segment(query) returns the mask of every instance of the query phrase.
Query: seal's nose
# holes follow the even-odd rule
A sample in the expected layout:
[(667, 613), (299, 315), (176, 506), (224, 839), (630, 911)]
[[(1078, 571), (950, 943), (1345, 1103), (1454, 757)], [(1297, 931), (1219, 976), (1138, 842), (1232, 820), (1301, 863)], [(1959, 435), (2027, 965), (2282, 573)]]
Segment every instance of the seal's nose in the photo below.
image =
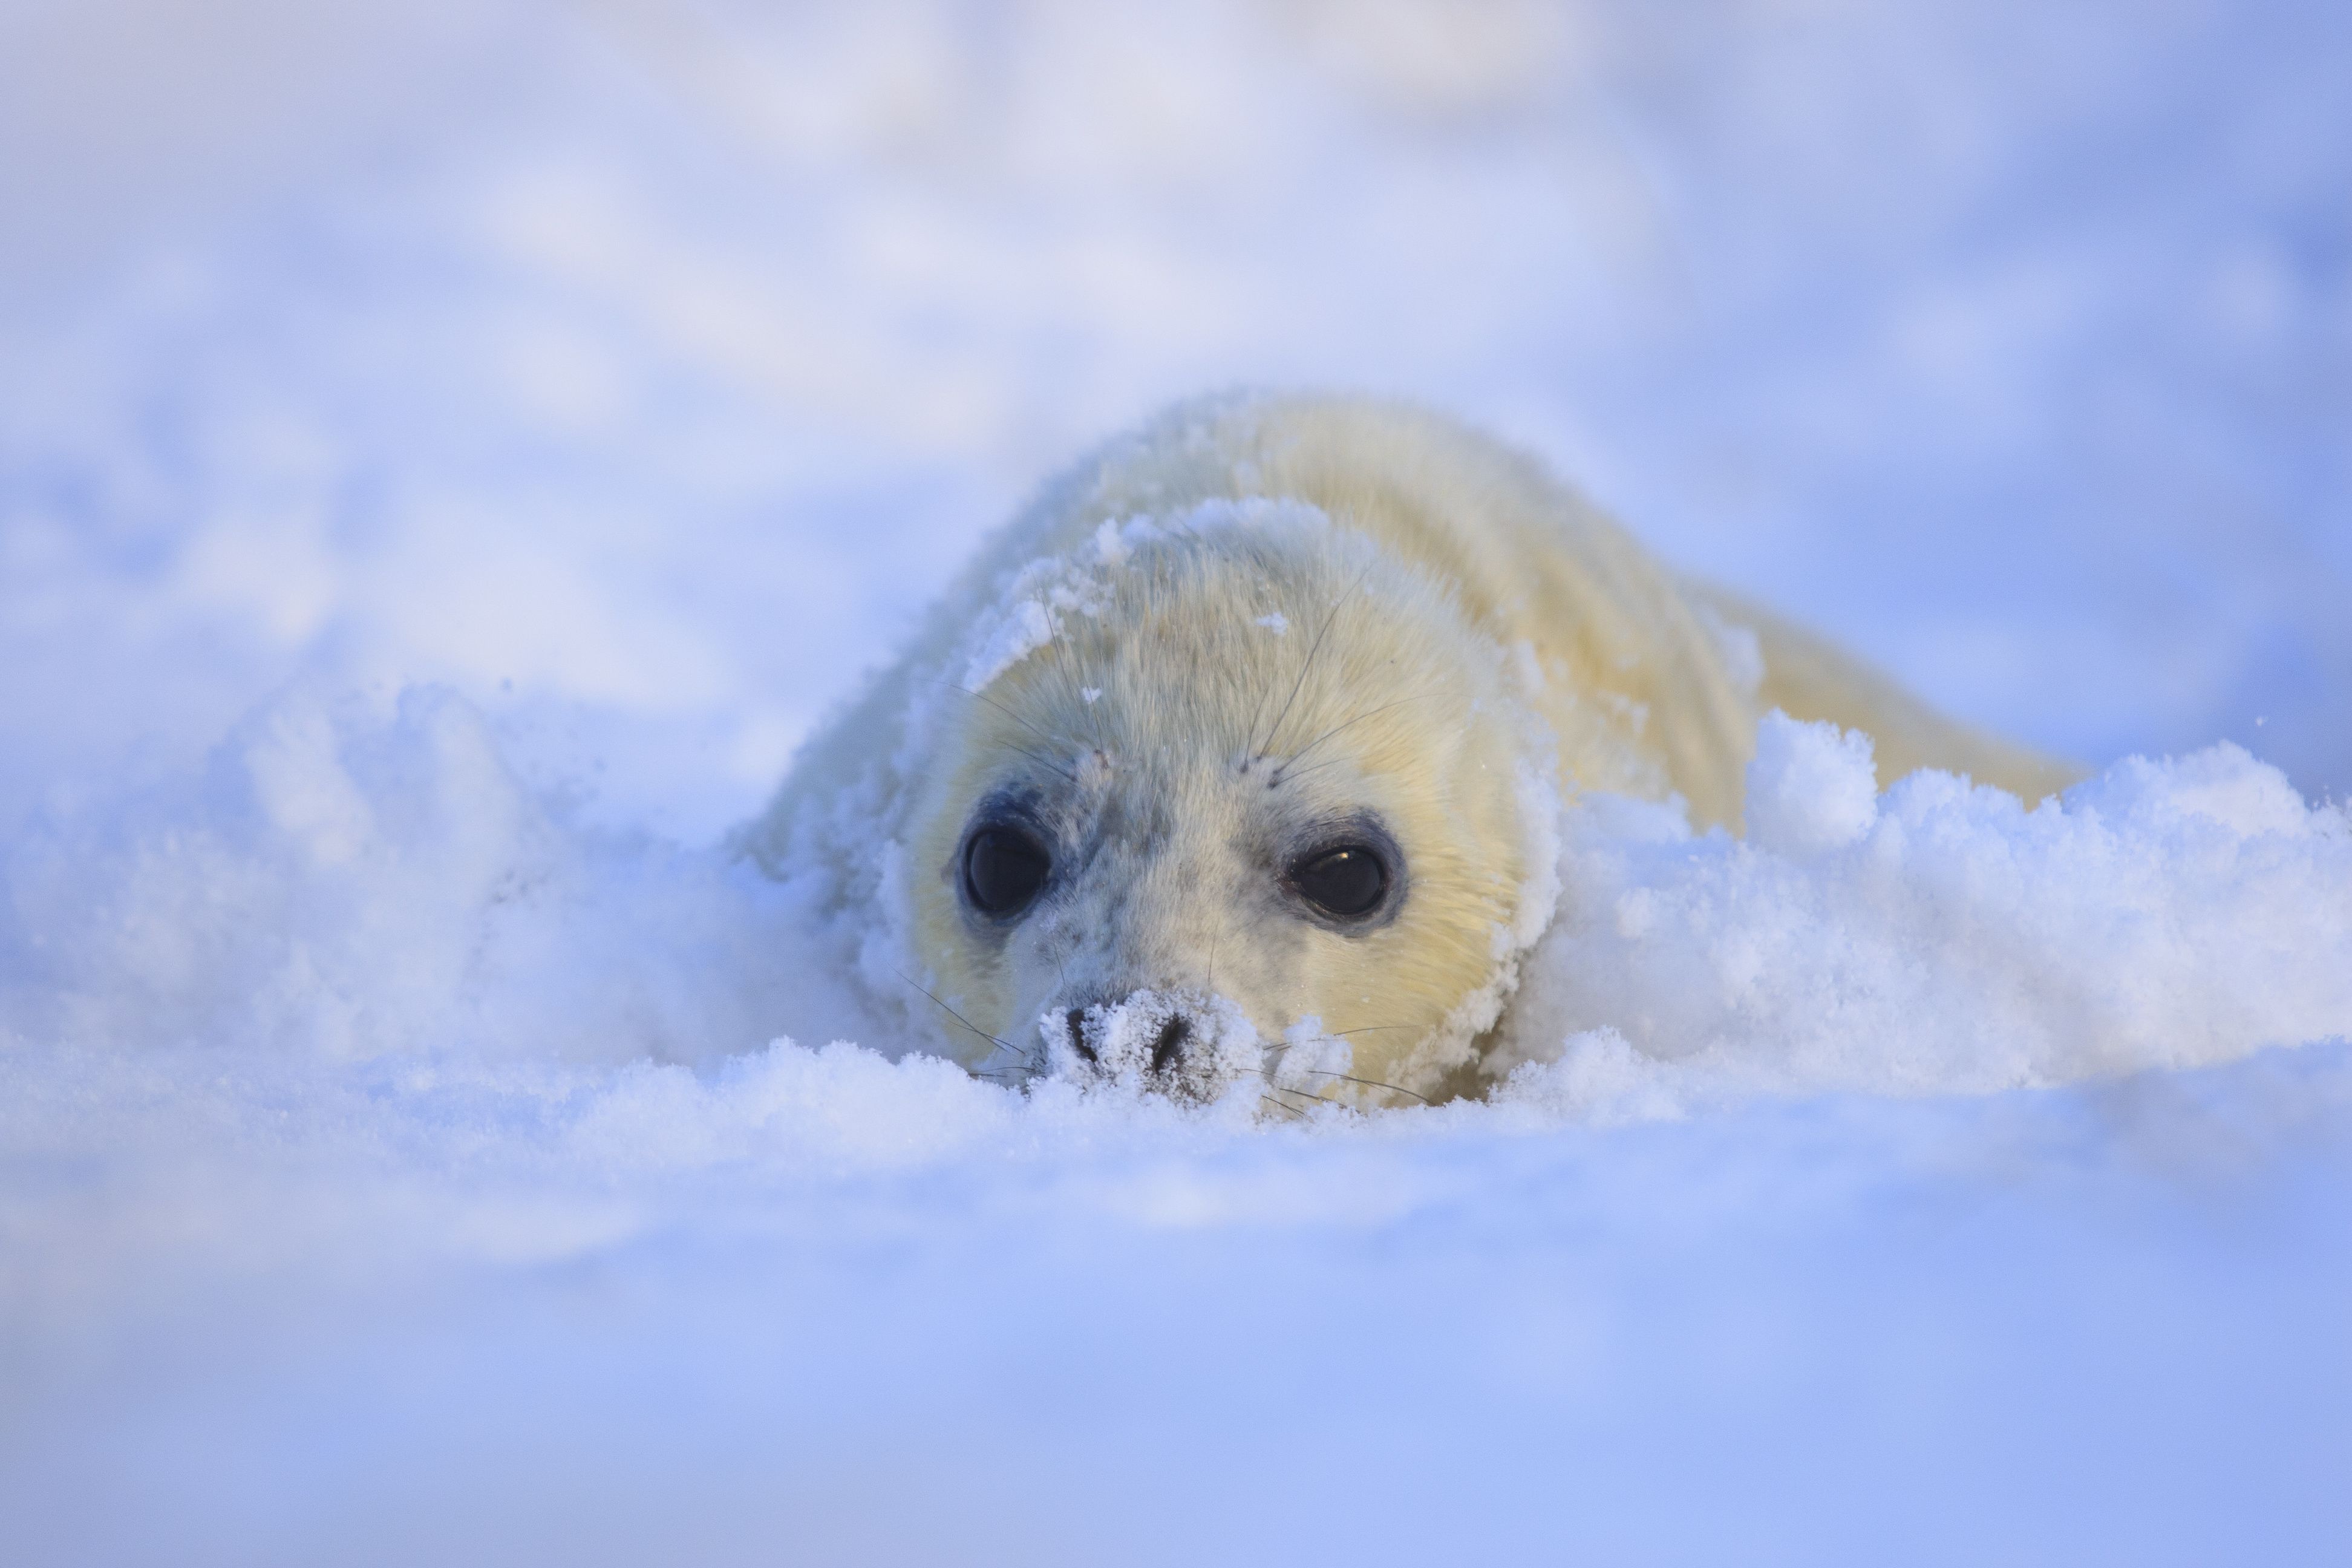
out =
[(1151, 1071), (1157, 1074), (1165, 1073), (1175, 1065), (1192, 1035), (1192, 1026), (1189, 1016), (1181, 1013), (1170, 1017), (1160, 1029), (1152, 1044), (1150, 1059)]
[[(1179, 1011), (1169, 1016), (1151, 1036), (1148, 1057), (1148, 1071), (1162, 1075), (1177, 1066), (1195, 1031), (1190, 1014)], [(1091, 1065), (1100, 1065), (1102, 1058), (1097, 1041), (1089, 1038), (1088, 1020), (1090, 1013), (1100, 1016), (1101, 1027), (1095, 1031), (1097, 1036), (1108, 1033), (1117, 1005), (1097, 1005), (1094, 1007), (1072, 1007), (1065, 1014), (1063, 1023), (1071, 1049), (1082, 1060)]]
[(1255, 1037), (1233, 1004), (1204, 994), (1143, 990), (1077, 1005), (1059, 1005), (1040, 1020), (1046, 1042), (1066, 1074), (1091, 1080), (1125, 1079), (1148, 1090), (1182, 1099), (1212, 1098), (1247, 1059), (1247, 1048)]

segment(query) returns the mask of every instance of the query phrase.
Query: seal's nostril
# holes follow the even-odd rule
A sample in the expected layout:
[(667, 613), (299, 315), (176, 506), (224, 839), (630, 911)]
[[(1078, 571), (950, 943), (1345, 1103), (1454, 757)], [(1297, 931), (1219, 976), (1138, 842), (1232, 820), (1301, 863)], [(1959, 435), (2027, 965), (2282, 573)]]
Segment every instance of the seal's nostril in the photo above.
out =
[(1165, 1071), (1177, 1058), (1191, 1031), (1190, 1020), (1180, 1015), (1171, 1019), (1161, 1030), (1152, 1048), (1151, 1069), (1155, 1074)]
[(1073, 1048), (1085, 1060), (1090, 1063), (1097, 1062), (1097, 1052), (1086, 1042), (1083, 1030), (1084, 1009), (1072, 1007), (1066, 1016), (1066, 1023)]

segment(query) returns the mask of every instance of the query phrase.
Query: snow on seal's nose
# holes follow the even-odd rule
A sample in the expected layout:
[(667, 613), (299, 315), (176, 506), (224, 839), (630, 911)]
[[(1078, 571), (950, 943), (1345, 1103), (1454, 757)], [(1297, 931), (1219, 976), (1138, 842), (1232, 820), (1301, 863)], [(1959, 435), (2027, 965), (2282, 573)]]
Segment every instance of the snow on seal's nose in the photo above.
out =
[(1240, 1079), (1258, 1070), (1265, 1047), (1244, 1011), (1231, 1000), (1203, 992), (1139, 989), (1117, 1001), (1048, 1007), (1037, 1019), (1054, 1073), (1081, 1083), (1121, 1085), (1139, 1092), (1157, 1092), (1181, 1101), (1204, 1103), (1220, 1098)]

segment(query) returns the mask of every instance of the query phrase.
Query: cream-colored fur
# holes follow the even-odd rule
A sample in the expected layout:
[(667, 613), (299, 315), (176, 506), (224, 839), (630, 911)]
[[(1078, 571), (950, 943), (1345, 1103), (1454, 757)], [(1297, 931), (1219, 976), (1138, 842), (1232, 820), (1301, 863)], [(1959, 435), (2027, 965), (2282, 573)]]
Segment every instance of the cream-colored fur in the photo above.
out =
[[(1759, 713), (1771, 707), (1871, 731), (1885, 780), (1920, 765), (1952, 769), (2035, 798), (2067, 782), (2064, 769), (1947, 721), (1828, 645), (1729, 595), (1681, 581), (1529, 459), (1454, 423), (1411, 407), (1340, 398), (1252, 396), (1189, 404), (1102, 449), (1048, 489), (960, 579), (903, 658), (809, 746), (745, 847), (774, 873), (815, 879), (838, 918), (869, 914), (855, 963), (951, 1052), (985, 1071), (1134, 1072), (1179, 1093), (1211, 1094), (1240, 1073), (1280, 1074), (1284, 1099), (1389, 1084), (1423, 1094), (1475, 1089), (1476, 1045), (1507, 1002), (1518, 958), (1550, 918), (1558, 812), (1581, 790), (1682, 796), (1697, 824), (1739, 826), (1742, 774)], [(1380, 922), (1348, 930), (1317, 919), (1283, 880), (1299, 850), (1369, 820), (1402, 849), (1402, 893)], [(1052, 846), (1048, 891), (1018, 921), (982, 919), (961, 893), (965, 837), (986, 812), (1013, 812)], [(1154, 1075), (1120, 1023), (1134, 1009), (1190, 1023), (1182, 1060)], [(1336, 1038), (1352, 1050), (1345, 1074), (1318, 1048)]]

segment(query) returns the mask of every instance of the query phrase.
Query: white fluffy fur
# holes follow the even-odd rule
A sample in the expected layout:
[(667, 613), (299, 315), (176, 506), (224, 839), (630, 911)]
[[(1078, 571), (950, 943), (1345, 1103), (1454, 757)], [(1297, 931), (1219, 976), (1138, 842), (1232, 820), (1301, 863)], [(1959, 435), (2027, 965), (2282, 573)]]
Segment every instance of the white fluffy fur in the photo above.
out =
[[(1258, 1069), (1307, 1092), (1364, 1094), (1369, 1081), (1430, 1095), (1476, 1089), (1478, 1052), (1554, 909), (1558, 813), (1582, 789), (1684, 798), (1696, 822), (1740, 826), (1742, 770), (1767, 708), (1870, 731), (1885, 776), (1937, 764), (2036, 797), (2065, 782), (2063, 770), (1942, 720), (1826, 645), (1728, 595), (1676, 580), (1599, 512), (1521, 456), (1456, 424), (1410, 407), (1336, 398), (1240, 396), (1185, 405), (1092, 456), (1046, 490), (961, 577), (904, 657), (809, 745), (745, 847), (774, 873), (803, 877), (859, 941), (854, 968), (940, 1047), (984, 1071), (1082, 1070), (1064, 1018), (1084, 1008), (1099, 1072), (1143, 1077), (1137, 1019), (1192, 1018), (1195, 1047), (1162, 1087), (1205, 1096)], [(1279, 887), (1282, 856), (1319, 824), (1370, 813), (1404, 849), (1409, 886), (1393, 919), (1366, 932), (1339, 931), (1305, 918)], [(1034, 801), (1058, 833), (1051, 892), (1011, 927), (974, 919), (959, 898), (960, 851), (976, 805), (993, 795)]]

